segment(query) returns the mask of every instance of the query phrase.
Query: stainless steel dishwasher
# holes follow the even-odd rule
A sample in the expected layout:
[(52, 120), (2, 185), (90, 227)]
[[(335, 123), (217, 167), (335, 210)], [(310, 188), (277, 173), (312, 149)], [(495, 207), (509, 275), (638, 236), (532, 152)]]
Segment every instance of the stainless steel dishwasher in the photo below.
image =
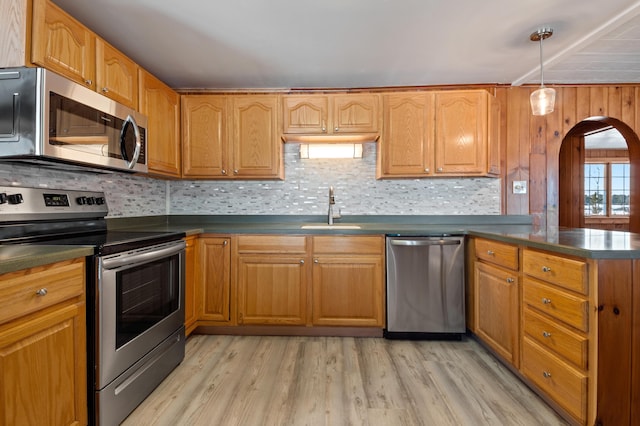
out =
[(459, 339), (466, 330), (465, 312), (464, 269), (464, 236), (410, 237), (402, 237), (386, 236), (387, 308), (387, 320), (384, 336), (388, 338), (398, 338), (415, 339), (424, 338)]

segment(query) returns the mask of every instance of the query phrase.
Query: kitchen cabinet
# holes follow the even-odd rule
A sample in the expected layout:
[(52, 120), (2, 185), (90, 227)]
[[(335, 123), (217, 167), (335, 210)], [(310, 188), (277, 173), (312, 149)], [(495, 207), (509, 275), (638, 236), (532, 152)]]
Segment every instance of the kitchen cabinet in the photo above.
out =
[(183, 157), (183, 177), (190, 178), (225, 179), (282, 179), (284, 171), (282, 144), (278, 132), (279, 126), (278, 95), (182, 95)]
[(196, 287), (196, 246), (197, 238), (194, 236), (189, 236), (184, 239), (186, 244), (185, 251), (185, 298), (184, 302), (185, 310), (185, 335), (188, 337), (196, 326), (196, 322), (198, 318), (198, 302)]
[(223, 236), (212, 236), (206, 234), (197, 239), (196, 269), (197, 273), (196, 297), (200, 299), (200, 303), (197, 309), (198, 325), (211, 325), (232, 324), (231, 312), (232, 304), (231, 279), (231, 238)]
[(588, 290), (588, 266), (584, 261), (525, 248), (523, 255), (523, 309), (522, 372), (582, 425), (587, 421), (587, 413), (589, 389), (589, 368), (588, 355), (590, 320)]
[(102, 93), (106, 96), (122, 104), (134, 109), (138, 109), (138, 65), (122, 53), (100, 38), (96, 38), (96, 90)]
[(384, 238), (380, 236), (313, 236), (312, 241), (313, 256), (312, 279), (313, 302), (312, 319), (313, 325), (326, 326), (359, 326), (384, 327)]
[(96, 74), (95, 34), (49, 0), (33, 0), (32, 16), (31, 59), (33, 63), (61, 74), (92, 89), (96, 89)]
[(31, 35), (31, 62), (56, 72), (99, 92), (112, 99), (134, 109), (138, 109), (138, 70), (137, 64), (84, 26), (49, 0), (33, 0)]
[(360, 134), (373, 133), (372, 140), (376, 138), (379, 130), (380, 94), (364, 94), (347, 93), (343, 94), (319, 94), (287, 95), (283, 96), (283, 134), (327, 134), (356, 133)]
[(473, 275), (474, 297), (474, 332), (499, 355), (512, 365), (518, 368), (520, 359), (519, 342), (520, 336), (519, 322), (520, 324), (519, 247), (507, 244), (478, 238), (473, 240), (475, 248), (476, 261), (474, 263)]
[(148, 117), (146, 132), (147, 148), (146, 154), (149, 174), (164, 177), (181, 177), (180, 95), (142, 68), (139, 68), (139, 111)]
[(307, 321), (308, 268), (307, 239), (303, 236), (240, 235), (237, 240), (238, 310), (238, 323), (248, 325), (252, 324), (269, 325), (305, 325)]
[(86, 342), (85, 307), (85, 271), (84, 258), (81, 258), (9, 273), (0, 276), (0, 374), (0, 424), (6, 425), (29, 424), (74, 425), (87, 424)]
[(452, 91), (437, 91), (390, 93), (383, 95), (383, 108), (384, 126), (382, 139), (378, 145), (378, 178), (422, 177), (437, 176), (443, 177), (462, 176), (499, 176), (499, 126), (498, 119), (499, 107), (494, 97), (484, 90), (454, 90)]

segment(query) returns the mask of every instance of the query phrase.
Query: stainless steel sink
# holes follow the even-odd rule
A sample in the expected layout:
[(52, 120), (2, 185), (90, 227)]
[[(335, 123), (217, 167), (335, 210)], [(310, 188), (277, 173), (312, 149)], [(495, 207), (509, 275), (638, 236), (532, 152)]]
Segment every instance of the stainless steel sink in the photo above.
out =
[(334, 225), (324, 224), (315, 224), (313, 225), (302, 225), (300, 229), (305, 229), (328, 230), (354, 230), (361, 229), (361, 225), (332, 224)]

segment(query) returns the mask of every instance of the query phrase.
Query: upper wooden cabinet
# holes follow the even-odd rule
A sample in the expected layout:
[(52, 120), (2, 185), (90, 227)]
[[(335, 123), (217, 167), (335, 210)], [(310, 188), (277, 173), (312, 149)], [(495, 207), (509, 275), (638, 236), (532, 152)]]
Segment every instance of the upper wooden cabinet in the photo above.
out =
[(77, 82), (102, 93), (106, 96), (134, 109), (138, 109), (138, 77), (137, 64), (100, 38), (49, 0), (33, 0), (32, 19), (32, 27), (31, 60), (34, 64), (39, 65), (63, 75)]
[(96, 40), (96, 90), (116, 101), (121, 103), (134, 109), (138, 109), (138, 65), (122, 53), (109, 44), (98, 38)]
[(379, 157), (378, 178), (391, 177), (466, 176), (490, 176), (499, 174), (499, 139), (497, 117), (499, 111), (497, 101), (485, 90), (412, 92), (383, 94), (383, 108), (384, 124), (383, 137), (379, 144)]
[(181, 145), (180, 122), (180, 96), (162, 82), (144, 70), (139, 68), (139, 109), (141, 113), (147, 116), (147, 161), (149, 173), (162, 176), (181, 177)]
[(95, 68), (96, 64), (95, 45), (96, 35), (49, 0), (33, 0), (33, 6), (31, 59), (33, 63), (54, 71), (95, 90)]
[(279, 135), (278, 95), (183, 95), (182, 100), (183, 149), (183, 177), (194, 178), (225, 179), (282, 179), (284, 171), (282, 145)]
[(377, 133), (379, 129), (380, 96), (376, 94), (309, 94), (305, 95), (283, 95), (283, 134), (328, 134), (351, 133)]

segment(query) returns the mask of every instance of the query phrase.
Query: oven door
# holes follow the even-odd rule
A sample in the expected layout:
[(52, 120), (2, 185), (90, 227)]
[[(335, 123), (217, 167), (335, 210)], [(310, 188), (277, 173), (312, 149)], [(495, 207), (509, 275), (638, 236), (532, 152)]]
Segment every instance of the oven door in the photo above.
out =
[(115, 254), (98, 258), (98, 281), (96, 299), (96, 336), (95, 340), (96, 388), (102, 389), (122, 373), (178, 329), (184, 325), (184, 240), (156, 245), (148, 248)]

